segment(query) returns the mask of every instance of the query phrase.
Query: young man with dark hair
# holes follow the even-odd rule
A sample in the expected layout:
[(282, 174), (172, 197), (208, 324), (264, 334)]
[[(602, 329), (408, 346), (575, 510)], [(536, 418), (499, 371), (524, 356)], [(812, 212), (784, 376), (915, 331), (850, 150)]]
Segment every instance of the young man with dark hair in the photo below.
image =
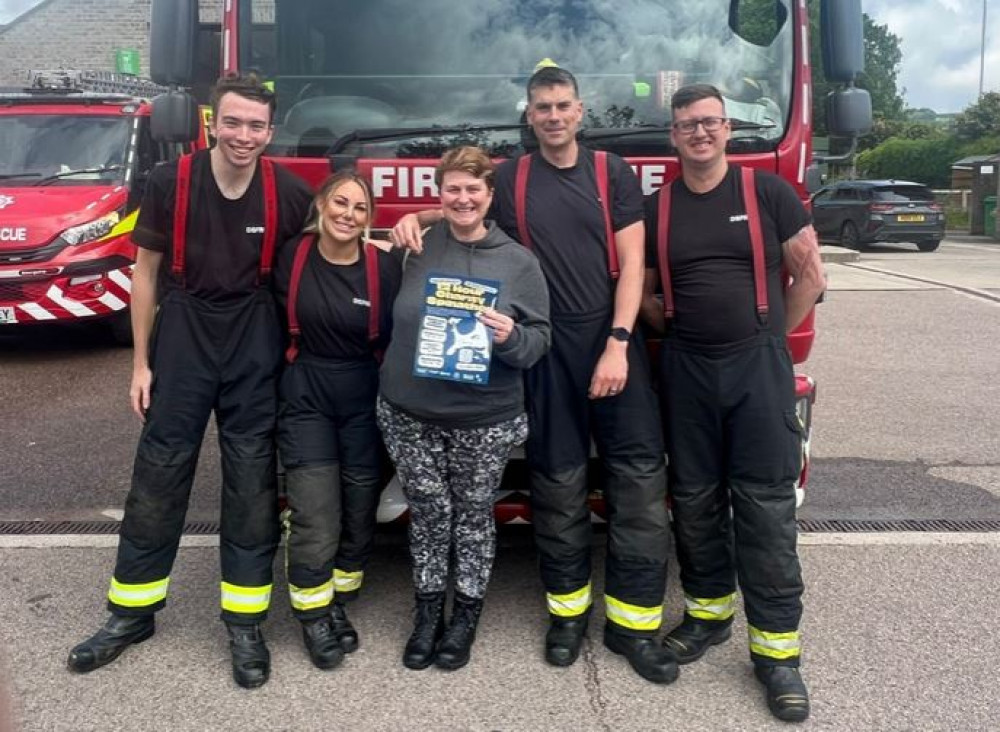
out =
[[(587, 476), (591, 439), (596, 446), (606, 478), (604, 488), (609, 520), (605, 591), (605, 646), (625, 656), (636, 672), (655, 683), (671, 683), (679, 672), (672, 652), (653, 640), (661, 621), (669, 536), (665, 503), (666, 473), (657, 412), (643, 347), (632, 332), (642, 295), (643, 259), (642, 195), (637, 178), (623, 159), (579, 146), (576, 137), (584, 113), (575, 78), (565, 69), (544, 66), (528, 80), (526, 118), (539, 142), (539, 152), (502, 164), (497, 171), (496, 194), (488, 217), (538, 256), (551, 296), (552, 350), (525, 375), (530, 430), (527, 449), (531, 478), (532, 517), (551, 622), (545, 644), (545, 660), (556, 666), (571, 666), (579, 656), (593, 600), (591, 577), (591, 530)], [(441, 218), (438, 210), (405, 216), (392, 231), (395, 244), (420, 250), (420, 228)]]
[(222, 616), (229, 633), (235, 681), (244, 688), (258, 687), (268, 680), (271, 660), (258, 626), (267, 613), (271, 591), (271, 564), (279, 539), (274, 443), (276, 378), (282, 352), (282, 336), (269, 283), (275, 248), (301, 230), (313, 195), (303, 181), (260, 157), (273, 134), (274, 97), (254, 76), (221, 79), (214, 93), (211, 131), (218, 143), (211, 149), (156, 168), (149, 179), (133, 238), (139, 249), (131, 287), (134, 363), (130, 392), (132, 408), (143, 422), (108, 599), (111, 617), (95, 635), (72, 649), (68, 662), (70, 670), (86, 673), (113, 661), (127, 646), (147, 640), (155, 631), (154, 613), (165, 605), (170, 572), (178, 548), (200, 448), (209, 417), (215, 412), (222, 458), (222, 490), (220, 543)]
[[(670, 491), (686, 610), (683, 622), (663, 640), (683, 665), (701, 658), (710, 646), (728, 640), (736, 605), (736, 583), (738, 577), (749, 625), (751, 657), (772, 713), (784, 721), (802, 721), (809, 713), (808, 693), (799, 673), (802, 580), (797, 552), (794, 484), (800, 468), (801, 437), (794, 399), (794, 375), (785, 335), (802, 321), (826, 286), (817, 241), (808, 214), (792, 187), (775, 175), (728, 165), (725, 148), (731, 131), (720, 92), (707, 84), (680, 88), (672, 100), (672, 143), (681, 159), (682, 175), (646, 201), (647, 274), (642, 316), (665, 335), (660, 364), (660, 392), (669, 463)], [(653, 297), (657, 282), (662, 283), (663, 305)], [(785, 290), (782, 269), (792, 276), (792, 285)]]

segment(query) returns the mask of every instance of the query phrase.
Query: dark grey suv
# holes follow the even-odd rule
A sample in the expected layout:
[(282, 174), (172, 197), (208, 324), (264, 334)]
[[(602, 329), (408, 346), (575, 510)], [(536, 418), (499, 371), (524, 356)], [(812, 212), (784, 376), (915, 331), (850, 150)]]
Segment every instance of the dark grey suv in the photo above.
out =
[(858, 180), (835, 183), (818, 191), (812, 198), (814, 225), (820, 240), (859, 250), (870, 244), (878, 242), (915, 242), (920, 251), (929, 252), (937, 249), (944, 235), (945, 219), (942, 207), (935, 201), (932, 191), (923, 184), (892, 180)]

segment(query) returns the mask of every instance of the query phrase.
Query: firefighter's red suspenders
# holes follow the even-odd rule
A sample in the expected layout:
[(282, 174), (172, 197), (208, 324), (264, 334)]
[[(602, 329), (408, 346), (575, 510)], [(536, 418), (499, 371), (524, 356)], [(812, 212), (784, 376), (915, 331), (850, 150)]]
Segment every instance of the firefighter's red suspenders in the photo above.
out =
[[(183, 155), (178, 161), (173, 229), (173, 248), (171, 272), (182, 288), (185, 284), (185, 254), (187, 235), (187, 220), (190, 194), (192, 155)], [(271, 273), (277, 233), (277, 210), (278, 206), (273, 163), (262, 157), (259, 161), (261, 168), (264, 202), (264, 234), (258, 274), (258, 284), (264, 284)]]
[[(594, 151), (595, 176), (604, 218), (608, 257), (608, 270), (612, 279), (618, 279), (620, 272), (617, 248), (614, 237), (609, 190), (607, 155), (606, 151)], [(531, 154), (525, 154), (518, 160), (515, 179), (515, 214), (520, 242), (529, 249), (533, 247), (527, 223), (526, 205), (527, 183), (530, 170)]]
[[(290, 278), (287, 302), (287, 316), (290, 338), (290, 344), (286, 352), (286, 361), (291, 364), (296, 360), (299, 350), (299, 337), (301, 332), (297, 316), (297, 306), (298, 292), (302, 274), (310, 251), (317, 237), (313, 234), (302, 237), (295, 254)], [(373, 344), (379, 339), (380, 305), (380, 284), (377, 246), (366, 243), (364, 247), (366, 283), (368, 298), (370, 303), (368, 323), (368, 341)], [(381, 354), (376, 352), (376, 358), (381, 359)]]
[[(753, 169), (744, 167), (741, 171), (743, 202), (748, 221), (752, 250), (755, 289), (756, 311), (760, 324), (766, 324), (769, 310), (763, 234), (755, 186), (755, 175)], [(668, 326), (675, 314), (675, 310), (668, 255), (672, 181), (661, 188), (658, 206), (658, 225), (657, 230), (658, 262), (663, 293), (664, 311)]]

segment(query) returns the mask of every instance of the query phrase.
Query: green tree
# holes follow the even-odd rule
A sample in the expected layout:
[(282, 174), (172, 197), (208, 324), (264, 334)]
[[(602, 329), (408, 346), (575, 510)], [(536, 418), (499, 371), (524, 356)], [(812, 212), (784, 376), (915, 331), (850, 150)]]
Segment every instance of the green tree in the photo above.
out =
[(952, 163), (961, 156), (960, 143), (953, 137), (938, 135), (930, 139), (908, 139), (893, 137), (874, 148), (860, 153), (857, 158), (857, 169), (861, 177), (909, 180), (926, 184), (934, 188), (949, 188), (950, 184)]
[(976, 101), (956, 116), (954, 123), (955, 135), (964, 141), (971, 141), (986, 137), (1000, 136), (1000, 92), (989, 92), (984, 94)]
[[(865, 71), (857, 78), (856, 85), (869, 91), (872, 101), (874, 122), (904, 119), (905, 104), (897, 82), (902, 54), (899, 37), (889, 31), (887, 26), (877, 23), (864, 13)], [(814, 135), (827, 136), (825, 103), (827, 95), (838, 87), (826, 79), (822, 62), (821, 30), (819, 26), (819, 0), (809, 0), (809, 7), (811, 39), (810, 56), (813, 73), (813, 103)], [(879, 141), (862, 139), (862, 145), (874, 146)]]

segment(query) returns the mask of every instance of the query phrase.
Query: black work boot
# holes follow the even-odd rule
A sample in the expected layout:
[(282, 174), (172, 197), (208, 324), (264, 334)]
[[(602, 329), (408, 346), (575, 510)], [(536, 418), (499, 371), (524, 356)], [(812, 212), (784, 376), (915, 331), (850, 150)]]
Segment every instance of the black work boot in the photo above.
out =
[(478, 622), (483, 606), (483, 599), (470, 597), (456, 591), (450, 621), (437, 647), (435, 662), (438, 667), (447, 670), (456, 670), (466, 665), (470, 658), (471, 648), (475, 639)]
[(152, 636), (155, 631), (154, 615), (126, 616), (112, 614), (101, 629), (95, 634), (72, 649), (67, 661), (69, 670), (80, 673), (89, 672), (112, 662), (130, 645), (140, 643)]
[(545, 639), (545, 658), (548, 663), (556, 666), (565, 667), (572, 665), (578, 658), (587, 629), (589, 614), (589, 610), (581, 615), (570, 617), (552, 617)]
[(260, 687), (268, 681), (270, 669), (270, 655), (258, 624), (242, 625), (226, 622), (229, 637), (232, 662), (233, 678), (239, 686), (249, 689)]
[(614, 653), (625, 656), (631, 667), (642, 677), (654, 683), (669, 684), (676, 680), (679, 674), (679, 667), (673, 652), (651, 637), (633, 636), (616, 631), (610, 625), (606, 625), (604, 631), (604, 645)]
[(443, 634), (444, 626), (444, 610), (445, 592), (434, 592), (432, 593), (417, 593), (414, 614), (414, 629), (404, 649), (403, 664), (408, 668), (415, 670), (425, 669), (433, 663), (437, 643)]
[(340, 602), (335, 602), (331, 607), (331, 617), (333, 632), (343, 652), (347, 654), (352, 653), (358, 649), (359, 645), (359, 637), (357, 632), (348, 618), (345, 605)]
[(324, 670), (333, 669), (344, 660), (344, 651), (336, 635), (331, 615), (325, 615), (318, 618), (302, 621), (303, 639), (311, 660), (315, 667)]
[(710, 646), (721, 644), (730, 638), (733, 620), (732, 616), (725, 620), (704, 620), (685, 614), (682, 622), (668, 633), (663, 640), (663, 645), (673, 651), (679, 664), (687, 664), (698, 660), (705, 654)]
[(785, 666), (767, 666), (755, 664), (754, 671), (757, 678), (766, 688), (766, 700), (769, 709), (774, 716), (783, 721), (792, 722), (801, 722), (809, 717), (809, 701), (807, 689), (797, 667)]

